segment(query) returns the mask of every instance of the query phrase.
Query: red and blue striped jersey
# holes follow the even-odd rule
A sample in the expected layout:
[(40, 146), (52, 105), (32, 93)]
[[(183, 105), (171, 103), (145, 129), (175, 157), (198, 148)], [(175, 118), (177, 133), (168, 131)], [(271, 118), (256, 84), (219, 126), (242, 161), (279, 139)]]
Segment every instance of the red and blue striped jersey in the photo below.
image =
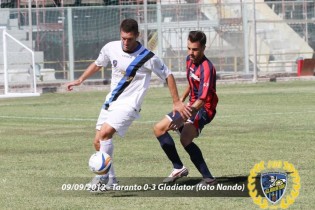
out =
[(204, 107), (206, 110), (211, 112), (215, 110), (218, 102), (218, 98), (216, 92), (216, 70), (212, 63), (209, 59), (204, 56), (198, 64), (193, 63), (187, 55), (186, 62), (186, 73), (190, 88), (189, 99), (189, 105), (191, 105), (198, 99), (204, 101)]

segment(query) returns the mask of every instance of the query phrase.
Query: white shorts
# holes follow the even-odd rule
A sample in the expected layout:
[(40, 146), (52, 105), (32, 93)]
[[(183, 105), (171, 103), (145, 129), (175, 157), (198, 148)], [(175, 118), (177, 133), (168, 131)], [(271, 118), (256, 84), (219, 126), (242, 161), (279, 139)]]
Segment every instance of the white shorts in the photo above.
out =
[(110, 106), (108, 110), (102, 109), (99, 115), (96, 125), (96, 130), (100, 130), (102, 125), (105, 123), (109, 124), (110, 126), (114, 128), (119, 136), (123, 137), (128, 129), (132, 122), (140, 117), (139, 112), (134, 109), (134, 108), (128, 106), (124, 106), (120, 105), (122, 106)]

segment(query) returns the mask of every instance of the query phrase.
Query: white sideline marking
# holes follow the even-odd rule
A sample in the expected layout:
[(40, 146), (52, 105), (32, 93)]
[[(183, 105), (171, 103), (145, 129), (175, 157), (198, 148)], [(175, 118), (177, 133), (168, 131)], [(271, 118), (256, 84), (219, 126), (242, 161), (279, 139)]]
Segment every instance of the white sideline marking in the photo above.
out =
[(39, 120), (54, 120), (71, 121), (96, 121), (97, 119), (81, 118), (62, 118), (54, 117), (56, 118), (48, 117), (27, 117), (11, 116), (0, 116), (0, 118), (11, 119), (22, 119)]
[[(39, 120), (53, 120), (70, 121), (92, 121), (96, 122), (97, 121), (97, 117), (92, 119), (90, 118), (62, 118), (54, 117), (56, 118), (48, 117), (27, 117), (11, 116), (7, 116), (3, 115), (5, 116), (0, 116), (0, 118), (7, 119), (22, 119)], [(133, 122), (140, 123), (154, 123), (158, 121), (135, 121)]]
[(307, 110), (309, 111), (293, 112), (279, 112), (269, 113), (265, 113), (245, 114), (233, 115), (221, 116), (217, 116), (214, 118), (229, 118), (233, 117), (248, 116), (246, 117), (255, 116), (262, 116), (279, 115), (285, 115), (298, 114), (315, 113), (315, 109), (314, 111), (312, 110)]
[[(92, 121), (96, 122), (97, 121), (97, 117), (92, 119), (90, 118), (68, 118), (48, 117), (26, 117), (12, 116), (2, 115), (0, 118), (7, 119), (21, 119), (40, 120), (52, 120), (71, 121)], [(229, 118), (247, 116), (247, 117), (254, 116), (261, 116), (280, 115), (285, 115), (300, 114), (315, 113), (315, 110), (307, 110), (309, 111), (293, 112), (282, 112), (268, 113), (264, 113), (258, 114), (260, 113), (252, 114), (246, 114), (234, 115), (230, 115), (222, 116), (218, 115), (214, 118)], [(137, 121), (136, 119), (135, 123), (139, 123), (144, 124), (155, 123), (159, 121)]]

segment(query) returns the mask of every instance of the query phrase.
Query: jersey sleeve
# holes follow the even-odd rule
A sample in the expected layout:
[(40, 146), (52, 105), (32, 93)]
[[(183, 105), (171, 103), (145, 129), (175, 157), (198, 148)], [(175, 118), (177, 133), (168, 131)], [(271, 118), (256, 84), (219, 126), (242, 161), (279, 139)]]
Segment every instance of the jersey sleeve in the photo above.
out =
[(106, 44), (101, 50), (98, 57), (95, 61), (95, 63), (97, 66), (101, 66), (106, 67), (108, 64), (110, 60), (108, 54), (109, 56), (109, 44)]
[(169, 69), (159, 57), (155, 56), (150, 59), (151, 70), (160, 78), (163, 80), (164, 80), (172, 73)]
[(207, 97), (209, 93), (209, 89), (211, 88), (213, 84), (211, 84), (212, 79), (213, 75), (213, 66), (207, 62), (203, 64), (200, 73), (200, 83), (198, 93), (198, 99), (203, 100), (205, 100)]

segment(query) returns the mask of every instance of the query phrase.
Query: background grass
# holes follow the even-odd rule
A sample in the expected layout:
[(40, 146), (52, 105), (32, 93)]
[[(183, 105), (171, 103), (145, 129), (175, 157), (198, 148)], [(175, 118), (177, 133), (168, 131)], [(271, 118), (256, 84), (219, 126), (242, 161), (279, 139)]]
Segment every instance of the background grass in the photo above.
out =
[[(88, 169), (87, 160), (94, 151), (93, 144), (95, 122), (107, 91), (104, 87), (105, 91), (46, 94), (36, 98), (0, 99), (0, 208), (9, 209), (158, 209), (259, 209), (250, 198), (186, 197), (139, 197), (130, 195), (126, 196), (115, 192), (106, 193), (101, 195), (93, 195), (85, 191), (73, 191), (65, 192), (61, 190), (63, 183), (87, 182), (93, 175)], [(218, 85), (219, 102), (217, 115), (213, 122), (203, 130), (202, 135), (195, 141), (201, 148), (212, 173), (217, 177), (247, 176), (253, 166), (261, 161), (276, 160), (288, 161), (294, 165), (301, 177), (301, 186), (300, 194), (290, 209), (315, 209), (313, 198), (315, 197), (314, 176), (315, 130), (315, 81), (296, 81), (292, 82), (264, 83), (252, 84)], [(141, 111), (142, 117), (131, 126), (125, 138), (115, 137), (115, 169), (119, 177), (163, 177), (169, 174), (172, 167), (160, 147), (152, 132), (153, 125), (172, 109), (171, 101), (167, 88), (150, 88)], [(173, 136), (178, 146), (178, 151), (184, 163), (190, 170), (190, 177), (200, 177), (184, 149), (179, 144), (178, 137), (174, 132)]]

